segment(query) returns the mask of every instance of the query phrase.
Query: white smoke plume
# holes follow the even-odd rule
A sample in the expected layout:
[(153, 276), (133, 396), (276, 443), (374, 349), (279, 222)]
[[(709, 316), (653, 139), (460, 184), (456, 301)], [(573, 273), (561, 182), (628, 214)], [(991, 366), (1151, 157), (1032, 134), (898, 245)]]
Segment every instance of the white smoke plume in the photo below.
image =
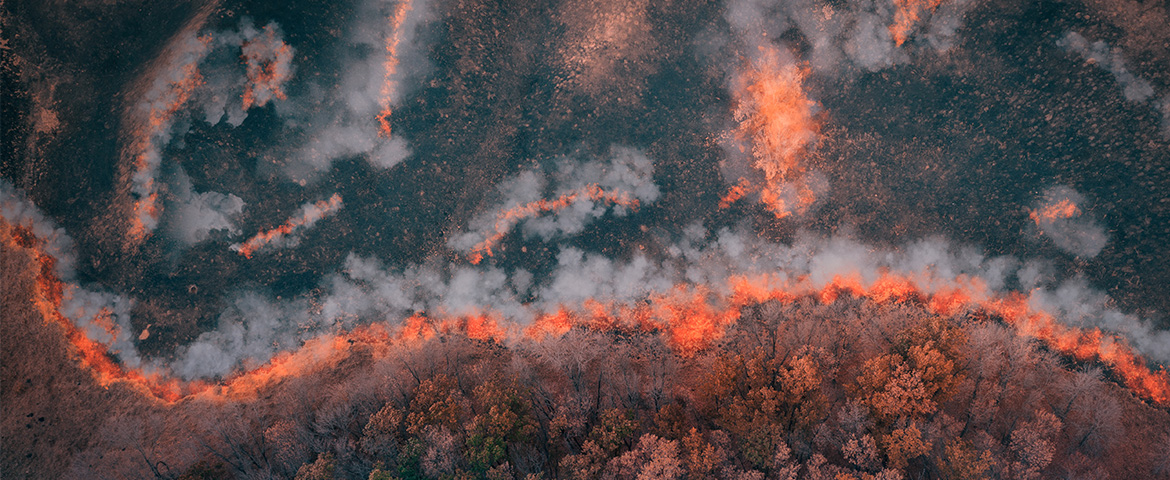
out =
[(56, 259), (55, 272), (59, 278), (66, 281), (74, 279), (76, 260), (73, 241), (63, 228), (58, 228), (53, 220), (45, 216), (25, 194), (6, 179), (0, 177), (0, 216), (9, 224), (25, 228), (43, 243), (42, 250)]
[(1083, 196), (1068, 186), (1055, 186), (1046, 190), (1039, 200), (1036, 208), (1030, 212), (1030, 216), (1042, 233), (1051, 240), (1057, 247), (1066, 252), (1080, 257), (1091, 258), (1097, 255), (1108, 243), (1108, 235), (1104, 227), (1088, 216), (1085, 210), (1086, 201)]
[(208, 52), (207, 38), (201, 38), (191, 32), (172, 44), (162, 56), (166, 61), (160, 64), (159, 71), (154, 77), (131, 114), (133, 122), (139, 126), (130, 133), (129, 149), (126, 161), (131, 165), (130, 192), (138, 203), (135, 207), (135, 221), (146, 232), (151, 232), (157, 227), (158, 217), (155, 196), (158, 190), (156, 176), (162, 161), (162, 150), (172, 139), (175, 113), (186, 104), (194, 88), (201, 81), (198, 71), (198, 65)]
[[(409, 157), (411, 150), (405, 139), (395, 135), (388, 138), (380, 135), (378, 119), (385, 95), (389, 95), (392, 105), (397, 105), (431, 67), (424, 48), (426, 41), (422, 27), (433, 18), (428, 3), (422, 0), (369, 0), (361, 3), (355, 22), (348, 30), (345, 44), (336, 54), (344, 65), (342, 78), (336, 85), (315, 87), (312, 95), (291, 101), (288, 107), (281, 110), (290, 128), (303, 131), (307, 140), (293, 151), (284, 167), (285, 173), (294, 180), (303, 183), (328, 170), (336, 160), (362, 155), (372, 166), (383, 169), (391, 168)], [(397, 45), (395, 71), (389, 78), (396, 87), (386, 93), (387, 71), (386, 52), (387, 41), (396, 35), (400, 41)], [(401, 2), (408, 2), (402, 23), (395, 28), (393, 17)]]
[[(308, 338), (363, 324), (377, 322), (397, 323), (416, 311), (444, 315), (494, 314), (523, 326), (540, 314), (562, 308), (583, 310), (585, 299), (631, 305), (656, 295), (664, 295), (681, 285), (703, 285), (722, 295), (730, 294), (731, 276), (767, 276), (778, 282), (806, 278), (814, 288), (822, 288), (839, 276), (855, 278), (869, 286), (884, 274), (901, 274), (928, 295), (964, 284), (964, 278), (977, 278), (982, 288), (970, 289), (977, 301), (1010, 291), (1025, 291), (1028, 303), (1052, 314), (1063, 323), (1121, 334), (1149, 359), (1170, 364), (1170, 332), (1155, 330), (1147, 320), (1117, 310), (1106, 295), (1091, 288), (1083, 278), (1059, 279), (1034, 261), (1025, 262), (1006, 256), (988, 257), (975, 248), (953, 244), (941, 238), (925, 238), (894, 249), (877, 248), (845, 235), (826, 237), (802, 232), (791, 244), (769, 242), (747, 229), (721, 229), (713, 233), (697, 223), (685, 229), (681, 237), (664, 245), (665, 255), (654, 257), (638, 253), (623, 261), (569, 247), (561, 249), (556, 267), (540, 280), (525, 270), (506, 271), (497, 267), (434, 263), (389, 268), (378, 260), (350, 254), (341, 272), (325, 277), (318, 292), (293, 299), (273, 300), (257, 292), (241, 292), (220, 316), (219, 326), (178, 351), (174, 362), (157, 366), (189, 379), (225, 375), (237, 369), (260, 365), (277, 353), (297, 348)], [(128, 367), (141, 364), (129, 333), (130, 299), (69, 285), (61, 309), (95, 340), (104, 341)], [(29, 229), (44, 243), (47, 253), (57, 255), (60, 278), (72, 280), (72, 241), (9, 183), (0, 180), (0, 211), (6, 222)], [(115, 338), (108, 338), (108, 330), (92, 320), (100, 311), (111, 313), (117, 327)]]
[(283, 41), (283, 34), (278, 24), (271, 22), (260, 29), (256, 28), (251, 19), (244, 17), (236, 30), (219, 31), (205, 34), (208, 50), (199, 64), (199, 71), (204, 83), (192, 95), (191, 108), (202, 114), (201, 119), (212, 125), (225, 122), (234, 127), (240, 125), (247, 118), (249, 108), (266, 106), (270, 101), (284, 98), (283, 86), (294, 73), (292, 60), (296, 51)]
[(205, 378), (225, 374), (236, 368), (247, 368), (259, 366), (278, 352), (297, 348), (306, 337), (298, 336), (298, 331), (307, 320), (308, 304), (302, 300), (290, 302), (273, 302), (256, 293), (244, 293), (233, 301), (220, 316), (217, 329), (200, 335), (196, 341), (181, 350), (176, 361), (170, 365), (171, 370), (183, 378)]
[(1094, 64), (1110, 73), (1121, 87), (1124, 97), (1131, 102), (1146, 103), (1162, 115), (1162, 133), (1165, 138), (1170, 138), (1170, 94), (1157, 99), (1155, 89), (1149, 82), (1130, 71), (1127, 67), (1123, 52), (1117, 48), (1112, 48), (1102, 40), (1091, 41), (1074, 31), (1068, 31), (1056, 44), (1062, 48), (1083, 58), (1087, 63)]
[(1083, 277), (1077, 276), (1059, 283), (1055, 287), (1038, 289), (1032, 292), (1028, 300), (1032, 306), (1056, 314), (1064, 324), (1081, 327), (1098, 327), (1104, 330), (1119, 333), (1129, 340), (1136, 349), (1148, 357), (1164, 364), (1170, 363), (1170, 331), (1154, 329), (1150, 322), (1144, 321), (1136, 316), (1119, 311), (1113, 305), (1113, 300), (1103, 293), (1092, 288)]
[(172, 206), (167, 211), (165, 223), (170, 236), (187, 245), (193, 245), (208, 239), (214, 230), (224, 231), (233, 236), (241, 234), (237, 221), (245, 205), (242, 199), (234, 195), (211, 191), (205, 192), (195, 192), (188, 176), (179, 168), (176, 177), (172, 182), (169, 189), (174, 198)]

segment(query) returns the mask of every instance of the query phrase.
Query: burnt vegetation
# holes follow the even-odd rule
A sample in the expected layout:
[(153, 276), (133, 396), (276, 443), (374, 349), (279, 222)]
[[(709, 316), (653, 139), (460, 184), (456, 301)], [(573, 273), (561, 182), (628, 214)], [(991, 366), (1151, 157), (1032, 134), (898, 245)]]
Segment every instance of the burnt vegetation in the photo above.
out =
[[(20, 252), (5, 252), (5, 349), (5, 477), (143, 478), (454, 479), (633, 479), (1156, 478), (1170, 473), (1167, 411), (1146, 404), (1111, 380), (1109, 371), (1056, 356), (991, 317), (974, 313), (942, 318), (911, 304), (880, 305), (868, 300), (840, 300), (827, 306), (813, 299), (753, 306), (714, 346), (683, 357), (657, 332), (576, 328), (561, 336), (504, 345), (451, 334), (379, 346), (354, 337), (341, 350), (295, 375), (268, 382), (247, 396), (210, 391), (166, 405), (128, 382), (101, 389), (84, 375), (49, 325), (26, 305), (31, 261)], [(33, 400), (43, 390), (92, 401), (51, 406)], [(52, 346), (41, 355), (28, 355), (26, 344), (40, 340)], [(30, 378), (39, 385), (15, 385), (19, 378)], [(30, 375), (53, 368), (61, 375)]]

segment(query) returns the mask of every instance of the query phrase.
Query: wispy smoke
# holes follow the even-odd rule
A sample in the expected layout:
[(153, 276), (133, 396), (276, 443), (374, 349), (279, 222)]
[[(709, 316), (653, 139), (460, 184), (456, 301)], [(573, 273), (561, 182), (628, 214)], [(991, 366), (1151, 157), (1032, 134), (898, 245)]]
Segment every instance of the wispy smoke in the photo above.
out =
[[(160, 367), (188, 379), (218, 376), (264, 363), (280, 352), (294, 349), (315, 336), (368, 323), (396, 323), (418, 311), (441, 315), (491, 314), (522, 327), (541, 314), (563, 308), (582, 311), (597, 303), (630, 306), (665, 296), (683, 286), (707, 288), (723, 299), (733, 293), (733, 278), (756, 277), (765, 282), (806, 282), (814, 290), (846, 277), (870, 286), (889, 273), (908, 279), (925, 295), (961, 287), (976, 303), (1010, 291), (1025, 291), (1028, 304), (1054, 315), (1059, 321), (1079, 326), (1095, 326), (1125, 336), (1140, 352), (1159, 362), (1170, 362), (1167, 332), (1156, 331), (1143, 319), (1117, 311), (1104, 294), (1091, 290), (1082, 278), (1058, 279), (1029, 263), (1008, 257), (988, 257), (974, 248), (956, 245), (940, 238), (922, 239), (892, 250), (875, 247), (842, 235), (827, 237), (804, 233), (789, 245), (765, 240), (749, 230), (723, 228), (713, 233), (696, 223), (674, 240), (663, 239), (662, 255), (635, 254), (624, 261), (570, 247), (562, 247), (555, 267), (537, 280), (527, 271), (434, 262), (402, 268), (386, 267), (376, 259), (350, 255), (342, 272), (327, 276), (315, 292), (295, 299), (272, 300), (257, 292), (241, 292), (219, 318), (219, 326), (178, 351), (175, 359)], [(129, 330), (129, 301), (120, 297), (68, 286), (60, 309), (96, 340), (104, 340), (127, 366), (140, 365)], [(608, 162), (580, 162), (562, 158), (557, 169), (548, 175), (563, 189), (590, 182), (628, 189), (648, 201), (657, 197), (657, 189), (650, 180), (651, 162), (634, 150), (617, 147)], [(57, 264), (62, 279), (71, 279), (71, 241), (8, 183), (0, 181), (0, 212), (8, 223), (28, 228), (54, 254), (63, 259)], [(330, 210), (315, 204), (296, 218), (318, 218)], [(1055, 189), (1051, 199), (1081, 200), (1067, 192)], [(501, 191), (537, 195), (540, 190), (517, 187)], [(546, 231), (561, 235), (570, 230), (562, 225)], [(116, 329), (94, 320), (113, 317)]]
[[(428, 2), (420, 0), (385, 1), (369, 0), (361, 4), (354, 23), (348, 30), (347, 42), (337, 53), (343, 66), (343, 76), (337, 84), (325, 87), (315, 85), (314, 93), (304, 98), (290, 99), (290, 107), (281, 109), (289, 128), (303, 132), (308, 139), (292, 151), (283, 171), (295, 181), (304, 182), (329, 169), (334, 161), (362, 155), (373, 166), (384, 169), (394, 167), (412, 153), (405, 139), (397, 135), (389, 136), (379, 133), (382, 120), (393, 124), (393, 119), (385, 116), (390, 107), (398, 104), (409, 90), (416, 87), (414, 81), (429, 71), (430, 65), (423, 47), (425, 40), (421, 27), (431, 19)], [(387, 61), (387, 53), (392, 53), (396, 61)], [(409, 8), (400, 8), (403, 2), (409, 2)], [(392, 44), (393, 52), (386, 51)]]
[[(451, 315), (491, 314), (523, 326), (553, 309), (585, 310), (591, 301), (631, 306), (679, 289), (711, 289), (714, 302), (733, 293), (732, 278), (749, 276), (773, 283), (807, 281), (812, 288), (821, 288), (844, 276), (870, 286), (887, 274), (901, 275), (928, 294), (963, 286), (980, 301), (1008, 291), (1024, 291), (1029, 303), (1075, 325), (1096, 326), (1122, 334), (1152, 359), (1170, 363), (1169, 332), (1155, 332), (1145, 320), (1114, 310), (1105, 295), (1091, 290), (1082, 278), (1057, 279), (1018, 259), (992, 256), (936, 237), (889, 249), (868, 245), (846, 235), (826, 237), (804, 232), (790, 244), (768, 241), (746, 228), (710, 230), (696, 223), (676, 238), (659, 238), (659, 249), (618, 258), (556, 243), (583, 232), (589, 224), (608, 214), (627, 215), (633, 202), (608, 201), (601, 192), (647, 204), (658, 200), (653, 161), (636, 149), (614, 146), (605, 160), (560, 157), (545, 168), (526, 170), (498, 185), (498, 198), (446, 244), (464, 255), (486, 240), (515, 230), (557, 247), (556, 264), (545, 273), (436, 260), (405, 266), (385, 265), (381, 259), (350, 254), (341, 271), (326, 276), (317, 289), (297, 299), (273, 299), (260, 292), (238, 292), (218, 318), (218, 326), (177, 351), (168, 368), (185, 379), (212, 377), (259, 365), (281, 352), (298, 348), (308, 339), (343, 328), (372, 323), (396, 323), (417, 312)], [(157, 228), (157, 180), (162, 150), (176, 134), (178, 110), (192, 106), (207, 123), (241, 125), (250, 107), (273, 103), (291, 131), (306, 133), (305, 142), (294, 146), (284, 173), (304, 182), (342, 158), (361, 156), (379, 168), (391, 168), (411, 154), (405, 139), (378, 133), (381, 113), (400, 103), (414, 81), (429, 68), (420, 27), (431, 18), (427, 3), (365, 1), (341, 54), (344, 73), (337, 87), (309, 86), (306, 96), (277, 102), (292, 71), (293, 52), (274, 23), (259, 29), (244, 21), (238, 31), (183, 37), (141, 98), (131, 193), (147, 204), (138, 217), (147, 231)], [(789, 157), (815, 142), (816, 130), (808, 125), (816, 111), (799, 88), (797, 61), (777, 40), (795, 28), (812, 46), (808, 62), (813, 72), (838, 73), (850, 69), (873, 71), (907, 62), (918, 48), (949, 49), (963, 17), (975, 1), (925, 2), (874, 0), (826, 3), (804, 0), (781, 3), (746, 0), (730, 3), (725, 13), (738, 51), (753, 60), (762, 52), (775, 51), (773, 71), (786, 71), (797, 85), (800, 124)], [(218, 230), (239, 234), (235, 218), (245, 206), (239, 196), (196, 191), (180, 169), (172, 188), (173, 215), (164, 220), (174, 236), (189, 244), (205, 240)], [(1069, 188), (1049, 190), (1036, 207), (1036, 224), (1059, 247), (1077, 256), (1094, 257), (1106, 244), (1105, 229), (1084, 215), (1083, 198)], [(62, 308), (94, 338), (108, 343), (129, 366), (139, 364), (130, 335), (110, 335), (110, 330), (85, 319), (111, 311), (121, 331), (129, 332), (129, 299), (69, 285)], [(62, 279), (73, 279), (71, 242), (8, 184), (0, 181), (0, 210), (6, 221), (29, 228), (57, 258)], [(305, 204), (287, 223), (231, 247), (246, 256), (263, 249), (296, 245), (300, 232), (342, 207), (340, 195), (325, 202)], [(1070, 32), (1060, 45), (1107, 65), (1133, 101), (1154, 101), (1150, 84), (1129, 73), (1117, 55)], [(564, 55), (580, 82), (593, 82), (580, 66), (604, 61), (588, 46), (599, 33), (584, 29), (583, 50)], [(534, 208), (531, 215), (501, 216), (506, 212), (538, 201), (568, 198), (554, 208)], [(641, 18), (642, 10), (616, 13), (612, 25), (633, 28), (628, 18)], [(1170, 112), (1170, 100), (1160, 106)]]
[(192, 32), (172, 44), (164, 56), (165, 60), (130, 116), (138, 126), (132, 129), (126, 161), (130, 166), (130, 192), (134, 197), (131, 237), (140, 238), (151, 232), (157, 227), (159, 213), (156, 177), (162, 161), (162, 150), (172, 139), (175, 113), (186, 104), (193, 91), (202, 81), (197, 65), (208, 53), (208, 39), (198, 37)]
[(1121, 86), (1126, 99), (1135, 102), (1144, 102), (1151, 98), (1155, 93), (1151, 84), (1128, 70), (1122, 52), (1118, 49), (1111, 49), (1108, 44), (1100, 40), (1091, 42), (1077, 32), (1071, 31), (1057, 41), (1057, 45), (1084, 58), (1088, 62), (1094, 64), (1111, 73)]
[(341, 195), (335, 193), (329, 199), (302, 205), (295, 214), (282, 224), (270, 230), (261, 232), (244, 242), (231, 245), (231, 249), (246, 257), (250, 257), (259, 250), (296, 247), (299, 243), (301, 232), (312, 227), (319, 221), (327, 216), (334, 214), (343, 207)]
[(224, 122), (237, 127), (248, 117), (248, 110), (254, 107), (263, 107), (273, 100), (286, 98), (282, 87), (294, 73), (292, 60), (296, 51), (283, 41), (283, 35), (279, 26), (273, 22), (258, 30), (250, 19), (244, 17), (237, 30), (213, 32), (205, 35), (209, 50), (199, 64), (199, 70), (204, 82), (192, 95), (191, 108), (202, 114), (202, 119), (212, 125)]
[(922, 1), (859, 0), (846, 2), (823, 2), (815, 0), (799, 0), (788, 2), (775, 2), (764, 0), (737, 0), (728, 3), (726, 17), (733, 31), (749, 52), (764, 43), (774, 41), (791, 29), (799, 31), (807, 40), (812, 49), (807, 61), (818, 72), (833, 73), (846, 66), (873, 71), (908, 62), (913, 46), (927, 46), (938, 51), (951, 49), (964, 15), (975, 5), (976, 0)]
[[(728, 158), (722, 165), (724, 176), (733, 184), (721, 203), (725, 207), (749, 194), (758, 195), (758, 200), (779, 218), (809, 213), (830, 188), (823, 175), (803, 162), (819, 137), (818, 105), (804, 92), (805, 77), (812, 73), (835, 76), (857, 70), (874, 71), (909, 62), (913, 53), (925, 49), (944, 52), (953, 46), (955, 33), (974, 1), (912, 0), (899, 1), (865, 0), (847, 2), (736, 0), (726, 5), (725, 16), (731, 31), (730, 52), (739, 62), (729, 66), (737, 126), (723, 145)], [(810, 48), (803, 58), (795, 58), (795, 47), (780, 39), (793, 32), (803, 36)]]
[[(547, 172), (543, 169), (527, 170), (500, 183), (497, 188), (500, 199), (494, 206), (471, 220), (468, 232), (452, 236), (448, 246), (460, 251), (469, 252), (486, 239), (505, 234), (518, 224), (526, 236), (539, 238), (545, 241), (582, 232), (589, 223), (601, 217), (611, 210), (618, 216), (626, 215), (630, 209), (621, 202), (606, 202), (596, 196), (574, 194), (585, 190), (592, 186), (608, 193), (647, 204), (654, 202), (659, 197), (659, 189), (653, 182), (654, 162), (637, 150), (626, 147), (613, 146), (608, 159), (584, 162), (570, 157), (559, 158)], [(564, 207), (546, 212), (537, 212), (530, 216), (510, 216), (507, 212), (547, 199), (572, 198)]]
[(1066, 186), (1056, 186), (1046, 190), (1039, 200), (1036, 208), (1030, 211), (1030, 216), (1042, 233), (1051, 240), (1059, 248), (1067, 253), (1086, 258), (1094, 257), (1108, 244), (1108, 235), (1103, 227), (1085, 213), (1085, 199), (1081, 194)]
[(1147, 103), (1162, 115), (1163, 137), (1170, 138), (1170, 94), (1157, 99), (1155, 89), (1149, 82), (1133, 73), (1127, 68), (1123, 52), (1117, 48), (1112, 48), (1103, 40), (1091, 41), (1074, 31), (1070, 31), (1057, 41), (1057, 45), (1081, 57), (1088, 63), (1094, 64), (1110, 73), (1119, 84), (1126, 99), (1132, 102)]

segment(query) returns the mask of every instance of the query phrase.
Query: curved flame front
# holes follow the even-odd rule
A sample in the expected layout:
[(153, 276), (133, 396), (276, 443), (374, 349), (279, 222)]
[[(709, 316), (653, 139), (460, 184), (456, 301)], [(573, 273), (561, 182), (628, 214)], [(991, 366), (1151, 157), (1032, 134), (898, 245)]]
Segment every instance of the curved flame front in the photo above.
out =
[(0, 220), (0, 236), (6, 248), (26, 248), (40, 264), (34, 302), (47, 320), (59, 325), (78, 353), (80, 363), (90, 370), (101, 386), (123, 381), (139, 385), (159, 399), (172, 402), (191, 395), (211, 395), (235, 398), (253, 395), (262, 387), (284, 378), (300, 375), (333, 359), (344, 357), (357, 343), (369, 347), (376, 356), (394, 344), (416, 344), (442, 334), (457, 334), (484, 341), (505, 342), (524, 340), (536, 341), (565, 334), (573, 328), (660, 333), (677, 353), (686, 357), (718, 343), (728, 328), (737, 322), (744, 307), (772, 301), (788, 303), (807, 297), (829, 305), (843, 298), (862, 298), (879, 303), (913, 303), (939, 315), (950, 316), (972, 311), (987, 313), (1012, 326), (1021, 335), (1039, 340), (1053, 350), (1081, 361), (1097, 361), (1109, 366), (1125, 385), (1141, 397), (1159, 405), (1170, 406), (1170, 375), (1163, 369), (1154, 371), (1122, 338), (1094, 329), (1084, 329), (1061, 324), (1053, 314), (1035, 308), (1019, 293), (994, 294), (979, 277), (960, 275), (952, 279), (940, 279), (927, 272), (913, 275), (884, 272), (873, 282), (863, 281), (861, 274), (839, 275), (819, 287), (807, 275), (792, 279), (780, 274), (731, 275), (723, 285), (680, 285), (632, 304), (592, 298), (579, 305), (565, 305), (540, 314), (527, 326), (507, 321), (501, 313), (489, 311), (459, 316), (429, 316), (418, 312), (396, 325), (379, 323), (362, 326), (343, 333), (317, 336), (295, 351), (282, 353), (260, 368), (236, 374), (215, 385), (201, 381), (187, 382), (160, 374), (125, 368), (113, 360), (106, 344), (93, 341), (60, 311), (63, 285), (54, 272), (55, 259), (40, 248), (40, 241), (27, 230)]

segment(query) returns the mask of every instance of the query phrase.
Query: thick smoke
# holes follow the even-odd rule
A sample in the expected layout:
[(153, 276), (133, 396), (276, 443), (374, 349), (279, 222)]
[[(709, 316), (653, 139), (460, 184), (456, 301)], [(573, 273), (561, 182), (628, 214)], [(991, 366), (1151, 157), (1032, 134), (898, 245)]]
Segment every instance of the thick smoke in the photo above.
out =
[(1094, 64), (1110, 73), (1122, 88), (1122, 93), (1128, 101), (1139, 103), (1146, 103), (1162, 115), (1163, 136), (1170, 139), (1170, 94), (1158, 99), (1155, 89), (1149, 82), (1130, 71), (1127, 67), (1123, 52), (1117, 48), (1112, 48), (1103, 40), (1091, 41), (1074, 31), (1070, 31), (1057, 41), (1057, 45), (1083, 58), (1087, 63)]
[(1096, 256), (1108, 242), (1108, 235), (1104, 227), (1088, 216), (1085, 210), (1085, 199), (1081, 194), (1066, 186), (1058, 186), (1047, 189), (1038, 201), (1036, 208), (1030, 212), (1030, 216), (1042, 233), (1051, 240), (1057, 247), (1066, 252), (1080, 257), (1089, 258)]
[(171, 366), (172, 371), (186, 379), (210, 377), (227, 373), (236, 368), (254, 368), (269, 360), (276, 353), (298, 348), (305, 338), (297, 334), (301, 328), (320, 329), (315, 325), (307, 324), (309, 307), (303, 300), (291, 302), (274, 302), (256, 293), (250, 292), (239, 295), (219, 317), (217, 329), (201, 334), (196, 340), (181, 351), (179, 357)]
[[(411, 151), (405, 139), (396, 135), (388, 137), (379, 134), (379, 118), (387, 100), (394, 105), (399, 104), (416, 80), (427, 73), (430, 67), (424, 47), (425, 34), (422, 28), (431, 18), (428, 2), (407, 0), (397, 1), (369, 0), (361, 4), (354, 23), (347, 31), (347, 40), (337, 53), (342, 65), (342, 76), (336, 85), (313, 85), (310, 95), (290, 101), (288, 107), (279, 109), (286, 118), (286, 123), (293, 131), (302, 131), (308, 140), (294, 150), (284, 166), (285, 173), (294, 180), (304, 182), (329, 169), (334, 161), (361, 155), (373, 166), (384, 169), (397, 165), (410, 155)], [(387, 62), (387, 44), (395, 38), (399, 39), (394, 48), (395, 62)], [(401, 23), (395, 23), (395, 14), (402, 2), (406, 2)], [(391, 75), (386, 75), (390, 64), (394, 69)]]
[(1170, 331), (1155, 329), (1150, 323), (1130, 314), (1116, 310), (1113, 306), (1113, 300), (1103, 293), (1092, 288), (1085, 278), (1078, 276), (1066, 280), (1052, 287), (1037, 289), (1029, 296), (1029, 301), (1033, 307), (1056, 314), (1065, 324), (1081, 327), (1098, 327), (1108, 331), (1120, 333), (1131, 342), (1136, 349), (1148, 357), (1163, 364), (1170, 364)]

